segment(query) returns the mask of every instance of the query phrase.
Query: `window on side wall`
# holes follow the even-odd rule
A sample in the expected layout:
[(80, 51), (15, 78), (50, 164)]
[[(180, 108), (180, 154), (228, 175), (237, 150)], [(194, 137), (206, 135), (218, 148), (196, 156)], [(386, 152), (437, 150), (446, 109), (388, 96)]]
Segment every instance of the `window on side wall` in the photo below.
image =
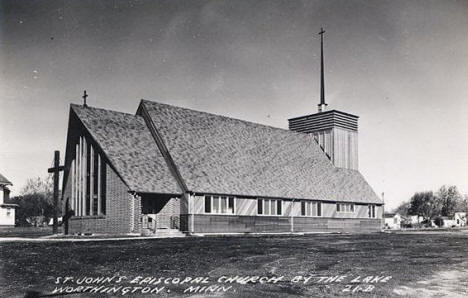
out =
[(211, 196), (205, 196), (205, 213), (211, 213)]
[(304, 216), (321, 216), (321, 202), (313, 201), (301, 201), (301, 215)]
[(337, 203), (337, 209), (336, 209), (338, 213), (354, 213), (355, 211), (355, 207), (353, 203)]
[(272, 199), (258, 199), (257, 204), (257, 214), (260, 215), (274, 215), (272, 216), (278, 215), (282, 215), (282, 200)]
[(217, 196), (213, 196), (212, 201), (213, 199), (213, 205), (212, 212), (215, 213), (219, 213), (220, 211), (219, 205), (220, 201), (219, 197)]
[(235, 198), (233, 197), (219, 196), (205, 196), (205, 213), (218, 214), (235, 214)]
[(375, 205), (368, 205), (368, 217), (371, 218), (376, 218), (375, 207)]
[(235, 206), (234, 199), (233, 197), (229, 197), (228, 200), (228, 211), (227, 213), (231, 214), (235, 214)]

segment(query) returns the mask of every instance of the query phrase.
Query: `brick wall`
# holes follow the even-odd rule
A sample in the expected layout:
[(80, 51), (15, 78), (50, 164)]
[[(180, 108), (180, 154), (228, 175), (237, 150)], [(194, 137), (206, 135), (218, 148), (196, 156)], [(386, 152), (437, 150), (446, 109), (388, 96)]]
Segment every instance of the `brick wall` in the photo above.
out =
[[(196, 214), (194, 217), (194, 233), (245, 233), (249, 232), (256, 233), (268, 233), (291, 232), (291, 218), (283, 216), (252, 216), (202, 215)], [(380, 231), (381, 227), (381, 219), (328, 218), (308, 217), (294, 217), (294, 232), (351, 232), (355, 233), (372, 232)]]
[[(88, 233), (99, 234), (103, 233), (112, 234), (124, 234), (136, 232), (140, 232), (141, 228), (140, 220), (141, 200), (128, 193), (129, 189), (111, 167), (107, 166), (107, 170), (106, 181), (107, 185), (106, 190), (106, 214), (97, 216), (71, 217), (69, 224), (69, 234), (80, 233)], [(131, 209), (132, 204), (130, 200), (133, 200), (133, 208)], [(133, 217), (133, 223), (130, 221)]]
[(134, 219), (133, 230), (130, 232), (135, 233), (141, 233), (141, 224), (142, 226), (141, 219), (141, 197), (133, 197), (132, 195), (132, 199), (134, 200), (134, 209), (133, 207), (134, 216), (133, 221)]

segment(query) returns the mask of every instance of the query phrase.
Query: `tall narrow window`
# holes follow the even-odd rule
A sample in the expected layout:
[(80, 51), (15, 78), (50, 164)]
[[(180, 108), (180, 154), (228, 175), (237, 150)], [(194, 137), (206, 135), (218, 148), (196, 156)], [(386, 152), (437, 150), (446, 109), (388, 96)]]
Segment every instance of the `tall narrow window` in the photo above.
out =
[(221, 209), (220, 213), (227, 213), (227, 197), (221, 197)]
[(270, 215), (270, 200), (264, 200), (264, 212), (265, 210), (264, 214), (266, 215)]
[(317, 202), (317, 216), (322, 216), (322, 209), (321, 202)]
[(91, 179), (90, 172), (91, 172), (90, 165), (91, 158), (90, 154), (91, 150), (90, 151), (91, 144), (88, 142), (86, 142), (86, 184), (85, 203), (85, 215), (90, 215), (90, 206), (91, 208), (90, 201), (90, 177)]
[(234, 199), (233, 197), (229, 197), (228, 200), (229, 198), (228, 203), (228, 213), (235, 214)]
[(100, 171), (101, 177), (101, 214), (105, 215), (106, 213), (106, 169), (106, 165), (105, 161), (101, 158), (101, 167)]
[(282, 215), (282, 200), (278, 200), (276, 201), (277, 203), (277, 215)]
[(96, 150), (94, 150), (93, 153), (93, 192), (92, 196), (93, 200), (93, 207), (92, 205), (93, 210), (93, 214), (97, 214), (99, 213), (98, 206), (98, 173), (99, 175), (98, 166), (98, 154)]
[(213, 213), (219, 213), (220, 211), (219, 204), (220, 198), (216, 196), (214, 196), (213, 199)]
[(273, 215), (277, 214), (275, 209), (277, 209), (277, 201), (273, 200), (270, 200), (270, 203), (271, 213), (269, 214)]
[(211, 197), (209, 196), (205, 196), (205, 213), (211, 213)]
[(306, 203), (305, 201), (301, 201), (301, 214), (302, 216), (306, 216)]
[(375, 210), (375, 205), (368, 205), (368, 217), (370, 218), (374, 218), (376, 217)]
[(262, 199), (258, 199), (257, 202), (257, 214), (262, 215), (263, 213), (263, 201)]

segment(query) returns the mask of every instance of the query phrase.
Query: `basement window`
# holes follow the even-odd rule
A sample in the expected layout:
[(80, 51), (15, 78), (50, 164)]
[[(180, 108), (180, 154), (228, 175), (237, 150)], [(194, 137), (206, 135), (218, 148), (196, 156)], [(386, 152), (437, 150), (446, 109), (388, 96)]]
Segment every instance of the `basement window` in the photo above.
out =
[(282, 200), (270, 199), (258, 199), (257, 212), (258, 215), (271, 215), (275, 216), (282, 215)]
[(340, 213), (354, 213), (355, 209), (355, 208), (354, 204), (350, 203), (337, 203), (337, 212)]
[(313, 201), (301, 201), (301, 215), (304, 216), (322, 216), (321, 207), (321, 202)]

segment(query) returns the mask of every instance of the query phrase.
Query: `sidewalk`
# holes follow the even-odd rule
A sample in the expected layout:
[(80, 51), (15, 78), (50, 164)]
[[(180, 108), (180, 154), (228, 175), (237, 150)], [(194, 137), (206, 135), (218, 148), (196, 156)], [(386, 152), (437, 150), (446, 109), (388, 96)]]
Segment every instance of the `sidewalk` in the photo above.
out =
[(17, 237), (0, 237), (0, 243), (17, 242), (39, 242), (37, 243), (44, 242), (92, 242), (113, 241), (136, 240), (144, 240), (176, 238), (184, 238), (182, 237), (168, 237), (148, 236), (131, 235), (127, 236), (103, 237), (96, 236), (92, 237), (79, 237), (75, 236), (67, 237), (62, 236), (60, 237), (51, 237), (49, 236), (37, 238)]

